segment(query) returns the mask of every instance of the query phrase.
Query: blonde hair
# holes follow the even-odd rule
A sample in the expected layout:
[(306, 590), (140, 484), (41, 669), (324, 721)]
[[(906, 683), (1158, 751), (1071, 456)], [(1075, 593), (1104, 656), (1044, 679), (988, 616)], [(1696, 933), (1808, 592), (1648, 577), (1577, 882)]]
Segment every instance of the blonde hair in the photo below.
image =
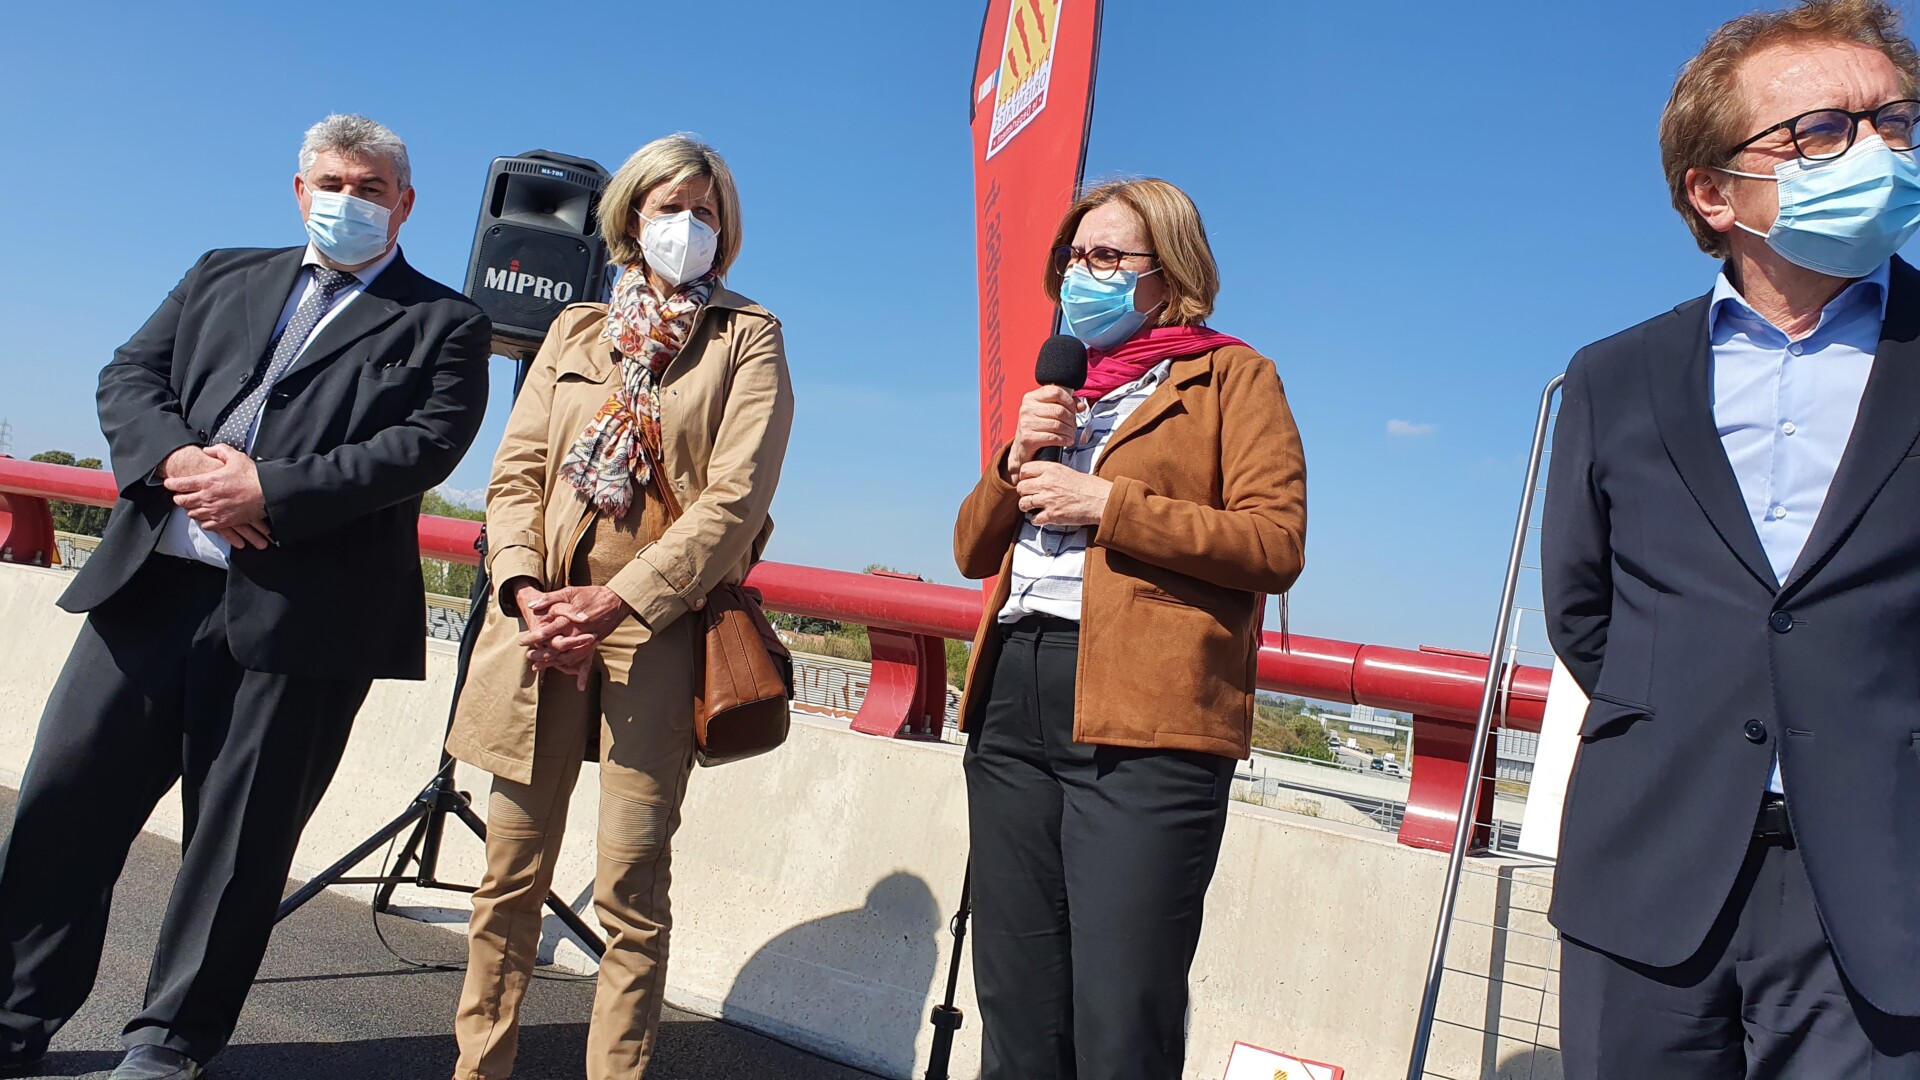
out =
[(1049, 251), (1044, 286), (1049, 299), (1058, 304), (1064, 274), (1053, 263), (1053, 250), (1071, 244), (1082, 218), (1093, 209), (1116, 201), (1131, 210), (1144, 224), (1168, 290), (1167, 302), (1155, 325), (1199, 325), (1211, 314), (1219, 288), (1218, 270), (1199, 211), (1190, 198), (1179, 187), (1159, 178), (1109, 180), (1086, 190), (1064, 215)]
[(1719, 168), (1728, 165), (1733, 147), (1753, 133), (1747, 128), (1766, 122), (1750, 117), (1734, 89), (1740, 65), (1758, 52), (1784, 43), (1810, 41), (1854, 42), (1876, 49), (1888, 58), (1901, 76), (1904, 95), (1913, 96), (1920, 85), (1920, 56), (1902, 31), (1898, 11), (1884, 0), (1807, 0), (1785, 11), (1755, 12), (1727, 22), (1710, 36), (1698, 54), (1683, 66), (1661, 118), (1659, 136), (1663, 167), (1673, 203), (1690, 228), (1702, 252), (1724, 259), (1730, 250), (1725, 236), (1711, 228), (1693, 206), (1687, 190), (1687, 173), (1693, 168)]
[(612, 177), (599, 202), (600, 232), (607, 245), (610, 262), (624, 267), (645, 261), (638, 242), (631, 234), (631, 224), (649, 193), (663, 185), (672, 188), (695, 178), (711, 179), (718, 207), (718, 237), (713, 272), (723, 278), (740, 251), (742, 230), (739, 199), (733, 176), (723, 158), (710, 146), (683, 132), (656, 139), (635, 151)]

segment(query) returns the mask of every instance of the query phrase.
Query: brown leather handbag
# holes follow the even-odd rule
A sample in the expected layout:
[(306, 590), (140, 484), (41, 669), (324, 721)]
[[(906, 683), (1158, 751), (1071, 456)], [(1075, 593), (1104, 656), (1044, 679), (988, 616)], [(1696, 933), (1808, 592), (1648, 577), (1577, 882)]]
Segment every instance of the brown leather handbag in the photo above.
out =
[[(790, 725), (790, 702), (794, 692), (793, 660), (765, 616), (760, 592), (740, 584), (724, 583), (711, 590), (699, 612), (705, 653), (695, 692), (695, 725), (696, 759), (701, 766), (715, 766), (772, 751), (786, 740)], [(680, 519), (682, 509), (673, 493), (658, 455), (643, 437), (640, 441), (670, 524)]]

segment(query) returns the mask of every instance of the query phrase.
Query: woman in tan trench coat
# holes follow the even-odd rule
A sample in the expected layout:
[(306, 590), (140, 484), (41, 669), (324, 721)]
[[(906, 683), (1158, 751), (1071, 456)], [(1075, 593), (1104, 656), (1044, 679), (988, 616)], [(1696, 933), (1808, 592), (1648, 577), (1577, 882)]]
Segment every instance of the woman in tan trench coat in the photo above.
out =
[[(597, 751), (601, 774), (594, 905), (608, 938), (589, 1035), (586, 1074), (591, 1080), (631, 1079), (645, 1073), (659, 1019), (668, 949), (670, 844), (693, 758), (692, 733), (698, 611), (715, 585), (739, 581), (762, 551), (791, 422), (792, 399), (779, 323), (767, 310), (717, 284), (740, 249), (740, 215), (731, 173), (713, 150), (681, 135), (643, 146), (614, 176), (602, 199), (602, 226), (612, 259), (626, 268), (610, 305), (573, 304), (555, 320), (513, 409), (495, 464), (488, 499), (489, 573), (497, 595), (482, 626), (448, 746), (455, 758), (492, 772), (486, 874), (474, 898), (467, 977), (456, 1018), (457, 1080), (503, 1080), (513, 1069), (521, 1004), (535, 965), (545, 899), (565, 826), (568, 801), (584, 757)], [(641, 442), (654, 450), (685, 514), (668, 523)]]

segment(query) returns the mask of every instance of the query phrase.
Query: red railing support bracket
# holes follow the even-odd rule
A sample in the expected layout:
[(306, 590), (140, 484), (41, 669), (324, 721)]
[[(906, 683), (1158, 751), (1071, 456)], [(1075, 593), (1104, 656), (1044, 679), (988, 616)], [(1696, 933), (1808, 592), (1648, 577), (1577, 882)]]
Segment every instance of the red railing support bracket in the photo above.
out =
[[(1473, 740), (1473, 726), (1417, 714), (1413, 716), (1410, 756), (1411, 774), (1407, 804), (1398, 839), (1402, 845), (1438, 851), (1452, 851)], [(1477, 824), (1470, 847), (1471, 851), (1484, 851), (1490, 843), (1495, 759), (1491, 746), (1484, 757), (1475, 814)], [(1490, 742), (1498, 732), (1489, 731)]]
[(869, 629), (872, 657), (869, 687), (860, 710), (852, 722), (852, 730), (877, 736), (931, 740), (940, 738), (945, 720), (946, 688), (945, 648), (943, 639), (874, 627)]
[[(871, 671), (868, 692), (851, 726), (855, 732), (885, 737), (936, 740), (943, 736), (947, 686), (944, 638), (869, 625), (868, 633), (871, 650)], [(875, 570), (871, 576), (906, 582), (922, 582), (917, 575)]]
[(0, 561), (37, 566), (51, 566), (57, 556), (56, 540), (49, 500), (16, 493), (0, 493)]

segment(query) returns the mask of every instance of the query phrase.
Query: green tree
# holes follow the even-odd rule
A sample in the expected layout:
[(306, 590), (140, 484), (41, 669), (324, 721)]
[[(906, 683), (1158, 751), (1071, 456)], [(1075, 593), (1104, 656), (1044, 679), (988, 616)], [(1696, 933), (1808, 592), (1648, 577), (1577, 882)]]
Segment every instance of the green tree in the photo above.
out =
[(767, 615), (771, 624), (778, 629), (786, 630), (791, 633), (815, 636), (828, 635), (840, 629), (843, 624), (832, 620), (772, 611), (768, 611)]
[(957, 639), (946, 639), (945, 648), (948, 681), (950, 685), (964, 689), (971, 652), (971, 644)]
[(428, 491), (423, 495), (421, 513), (425, 515), (445, 517), (466, 520), (485, 521), (485, 511), (455, 504), (436, 491)]
[(1312, 716), (1304, 700), (1283, 698), (1262, 693), (1257, 699), (1253, 738), (1254, 746), (1280, 753), (1324, 761), (1337, 761), (1337, 756), (1327, 744), (1325, 728)]
[[(59, 531), (97, 537), (102, 535), (109, 516), (108, 508), (86, 506), (60, 501), (50, 501), (49, 505), (55, 529)], [(103, 466), (99, 458), (76, 459), (71, 453), (59, 449), (33, 455), (30, 461), (98, 470)]]
[[(477, 576), (477, 569), (472, 566), (424, 557), (421, 561), (426, 591), (431, 594), (464, 598), (470, 595)], [(486, 512), (455, 504), (435, 491), (428, 491), (423, 495), (421, 513), (425, 515), (479, 521), (484, 521)]]

